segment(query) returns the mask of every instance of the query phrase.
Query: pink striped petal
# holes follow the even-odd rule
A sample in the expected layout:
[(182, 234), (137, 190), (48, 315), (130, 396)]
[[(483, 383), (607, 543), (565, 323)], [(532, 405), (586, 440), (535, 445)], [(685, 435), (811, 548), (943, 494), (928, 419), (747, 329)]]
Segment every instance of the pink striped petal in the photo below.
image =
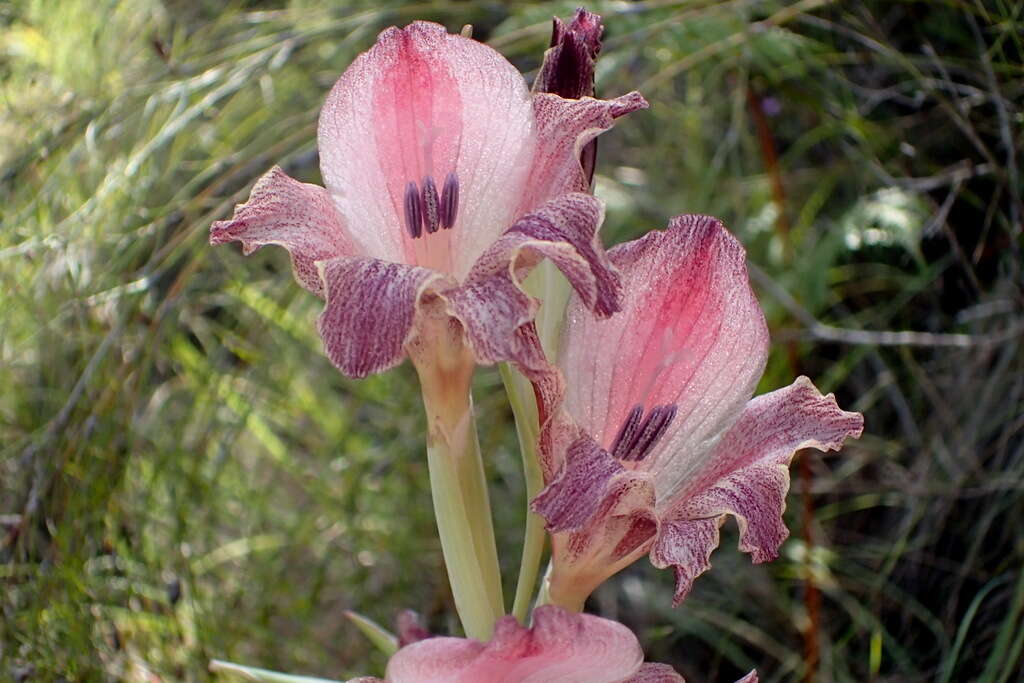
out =
[(590, 174), (581, 166), (580, 155), (586, 144), (613, 126), (616, 118), (648, 106), (646, 100), (636, 91), (612, 100), (600, 100), (587, 97), (580, 99), (568, 99), (545, 93), (534, 95), (533, 108), (538, 130), (538, 145), (520, 206), (520, 211), (525, 212), (551, 198), (567, 192), (587, 192), (590, 188)]
[(420, 301), (428, 288), (442, 286), (447, 280), (439, 273), (423, 268), (365, 258), (338, 258), (320, 262), (321, 276), (325, 284), (326, 298), (325, 308), (317, 323), (328, 357), (348, 377), (359, 378), (394, 367), (405, 357), (405, 345), (412, 339)]
[(315, 261), (353, 255), (358, 252), (328, 193), (321, 187), (296, 181), (275, 166), (256, 182), (246, 203), (236, 207), (232, 219), (213, 223), (210, 234), (210, 243), (215, 245), (235, 241), (241, 242), (246, 255), (269, 243), (282, 246), (290, 252), (296, 280), (305, 288), (319, 296), (324, 296), (323, 285)]
[(649, 663), (643, 665), (638, 673), (633, 677), (629, 679), (626, 683), (685, 683), (685, 680), (669, 665), (657, 663)]
[[(321, 113), (318, 136), (324, 182), (344, 216), (361, 226), (356, 238), (369, 256), (425, 266), (462, 278), (479, 255), (513, 222), (535, 146), (534, 118), (527, 86), (518, 71), (494, 50), (478, 42), (448, 32), (440, 25), (418, 21), (402, 29), (390, 28), (381, 33), (372, 49), (358, 57), (334, 86)], [(421, 186), (428, 175), (440, 190), (449, 172), (456, 172), (460, 187), (460, 203), (455, 227), (414, 240), (404, 228), (404, 195), (409, 181)]]
[(386, 677), (390, 683), (616, 683), (629, 679), (641, 667), (643, 655), (636, 637), (623, 625), (590, 615), (572, 614), (552, 606), (542, 606), (533, 611), (533, 627), (523, 628), (513, 617), (504, 617), (496, 624), (494, 638), (488, 643), (456, 638), (430, 638), (401, 649), (388, 662)]
[(753, 670), (742, 678), (736, 681), (736, 683), (759, 683), (759, 678), (755, 670)]
[(694, 578), (708, 568), (710, 552), (718, 545), (718, 529), (727, 514), (737, 519), (740, 531), (740, 550), (751, 553), (756, 563), (773, 560), (789, 532), (782, 519), (789, 482), (788, 466), (795, 452), (801, 449), (838, 450), (846, 438), (857, 438), (862, 432), (863, 418), (860, 414), (842, 411), (831, 394), (823, 396), (806, 377), (800, 377), (790, 386), (751, 400), (738, 420), (676, 496), (658, 505), (666, 510), (658, 540), (651, 552), (652, 562), (658, 567), (674, 566), (677, 577), (676, 604), (684, 598)]
[(549, 258), (566, 276), (585, 305), (601, 315), (608, 315), (618, 308), (619, 278), (604, 253), (597, 238), (597, 231), (603, 217), (603, 205), (591, 195), (575, 193), (560, 196), (520, 219), (481, 256), (462, 285), (444, 292), (451, 314), (461, 321), (478, 360), (482, 363), (510, 360), (520, 365), (527, 374), (543, 372), (547, 365), (539, 346), (530, 345), (517, 331), (533, 319), (538, 304), (522, 291), (520, 283), (541, 258)]
[(767, 353), (768, 336), (764, 318), (748, 283), (743, 248), (718, 220), (707, 216), (681, 216), (672, 220), (668, 228), (611, 250), (610, 258), (623, 274), (623, 312), (605, 321), (594, 320), (576, 299), (570, 302), (559, 364), (567, 378), (566, 407), (570, 414), (608, 449), (631, 409), (638, 404), (647, 410), (660, 405), (675, 405), (678, 409), (668, 431), (639, 466), (655, 472), (659, 504), (681, 489), (706, 458), (709, 451), (739, 415), (761, 376)]

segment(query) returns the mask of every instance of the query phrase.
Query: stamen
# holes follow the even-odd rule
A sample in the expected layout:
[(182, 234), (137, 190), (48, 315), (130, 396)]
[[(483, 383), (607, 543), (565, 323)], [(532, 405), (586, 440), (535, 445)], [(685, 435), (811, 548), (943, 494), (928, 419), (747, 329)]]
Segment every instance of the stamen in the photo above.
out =
[(612, 446), (611, 454), (619, 460), (630, 461), (639, 461), (643, 459), (650, 453), (654, 446), (664, 435), (677, 413), (677, 407), (673, 405), (655, 406), (641, 423), (642, 408), (638, 405), (631, 410)]
[(426, 231), (430, 234), (436, 233), (440, 226), (439, 219), (439, 199), (436, 186), (432, 177), (428, 175), (423, 179), (423, 188), (421, 198), (421, 205)]
[(674, 405), (668, 405), (654, 408), (641, 430), (641, 434), (632, 450), (631, 459), (638, 461), (645, 458), (664, 434), (675, 416), (678, 408)]
[(632, 441), (639, 426), (643, 415), (643, 411), (641, 405), (635, 405), (628, 415), (616, 437), (611, 448), (611, 454), (618, 459), (624, 459), (628, 452), (629, 445)]
[(457, 215), (459, 200), (459, 188), (458, 179), (454, 171), (447, 174), (442, 191), (440, 203), (440, 222), (442, 227), (446, 229), (450, 228), (454, 225)]
[(422, 233), (422, 214), (420, 205), (419, 190), (415, 182), (410, 181), (407, 185), (404, 200), (405, 219), (408, 232), (413, 239), (419, 238)]

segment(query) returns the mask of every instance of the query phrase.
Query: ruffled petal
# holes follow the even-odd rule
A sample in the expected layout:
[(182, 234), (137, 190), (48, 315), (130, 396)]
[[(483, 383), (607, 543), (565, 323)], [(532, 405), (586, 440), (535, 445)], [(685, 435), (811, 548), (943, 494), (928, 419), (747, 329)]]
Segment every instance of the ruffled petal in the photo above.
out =
[(520, 219), (480, 257), (463, 284), (444, 292), (451, 314), (461, 321), (479, 362), (490, 363), (507, 360), (515, 362), (529, 375), (544, 372), (547, 364), (539, 347), (531, 344), (518, 331), (532, 320), (537, 309), (537, 302), (522, 291), (520, 283), (541, 258), (549, 258), (566, 276), (585, 305), (601, 315), (608, 315), (618, 308), (619, 278), (603, 251), (597, 238), (597, 231), (603, 218), (603, 205), (591, 195), (576, 193), (560, 196)]
[(548, 530), (553, 533), (580, 528), (588, 522), (604, 501), (612, 478), (625, 471), (621, 465), (588, 436), (582, 435), (567, 448), (564, 467), (561, 472), (531, 503), (532, 510), (546, 519)]
[(790, 386), (758, 397), (750, 401), (739, 419), (719, 442), (701, 470), (696, 472), (675, 497), (659, 504), (665, 511), (659, 537), (651, 553), (652, 562), (659, 567), (674, 566), (677, 577), (676, 603), (685, 597), (694, 578), (709, 567), (708, 556), (718, 544), (718, 529), (727, 514), (735, 516), (740, 530), (740, 549), (751, 554), (756, 564), (777, 558), (779, 547), (789, 534), (782, 518), (789, 485), (788, 466), (795, 452), (804, 448), (838, 451), (845, 439), (858, 437), (862, 432), (863, 416), (841, 410), (831, 394), (823, 396), (806, 377), (800, 377)]
[(537, 147), (520, 207), (521, 212), (525, 212), (551, 198), (567, 192), (587, 192), (590, 187), (590, 173), (581, 166), (581, 154), (586, 144), (613, 126), (616, 118), (648, 106), (646, 100), (636, 91), (611, 100), (600, 100), (588, 97), (577, 99), (565, 99), (554, 94), (539, 93), (534, 96), (533, 107), (538, 129)]
[(680, 675), (669, 665), (657, 663), (646, 663), (641, 667), (640, 671), (625, 683), (685, 683), (684, 678)]
[(634, 405), (649, 410), (657, 406), (673, 405), (677, 408), (668, 430), (639, 465), (655, 473), (659, 503), (680, 489), (704, 461), (718, 439), (738, 417), (763, 372), (769, 338), (763, 315), (748, 282), (743, 248), (717, 219), (705, 216), (680, 216), (671, 221), (667, 230), (651, 232), (643, 238), (614, 248), (608, 254), (623, 276), (623, 312), (605, 321), (594, 320), (575, 297), (570, 301), (559, 362), (567, 381), (566, 408), (579, 424), (608, 449)]
[(554, 16), (551, 44), (544, 56), (543, 62), (533, 85), (534, 92), (552, 93), (564, 98), (575, 99), (594, 95), (594, 74), (595, 60), (601, 48), (601, 37), (604, 29), (599, 16), (580, 7), (568, 25), (559, 18)]
[[(390, 28), (381, 33), (372, 49), (358, 57), (334, 86), (321, 113), (318, 134), (322, 170), (326, 185), (343, 215), (362, 226), (356, 238), (370, 256), (426, 266), (462, 277), (476, 258), (513, 220), (535, 145), (534, 118), (527, 86), (518, 71), (496, 51), (478, 42), (448, 32), (440, 25), (417, 21), (402, 29)], [(408, 182), (416, 183), (421, 191), (428, 176), (440, 189), (451, 171), (455, 173), (461, 190), (455, 227), (413, 240), (405, 228), (405, 195)]]
[(626, 680), (641, 668), (643, 654), (636, 638), (624, 625), (590, 615), (573, 614), (549, 605), (534, 609), (532, 628), (521, 627), (513, 617), (504, 617), (496, 623), (494, 638), (488, 643), (456, 638), (430, 638), (401, 649), (388, 662), (386, 679), (391, 683), (548, 683), (615, 683)]
[(367, 258), (336, 258), (318, 263), (325, 286), (326, 296), (325, 308), (318, 320), (318, 326), (328, 358), (346, 375), (353, 378), (361, 378), (397, 365), (405, 357), (405, 346), (414, 334), (414, 323), (421, 298), (433, 286), (440, 287), (446, 284), (446, 278), (433, 270)]
[(660, 568), (672, 567), (675, 573), (676, 585), (672, 606), (678, 606), (689, 593), (696, 578), (711, 567), (710, 555), (720, 542), (719, 529), (724, 517), (711, 519), (683, 520), (671, 522), (663, 521), (660, 526), (657, 539), (650, 552), (652, 564)]
[(276, 165), (256, 182), (246, 203), (237, 206), (231, 219), (212, 223), (209, 242), (215, 245), (235, 241), (241, 242), (246, 255), (267, 244), (280, 245), (289, 251), (296, 280), (305, 288), (323, 298), (323, 285), (315, 261), (358, 254), (357, 250), (330, 196), (324, 188), (292, 179)]

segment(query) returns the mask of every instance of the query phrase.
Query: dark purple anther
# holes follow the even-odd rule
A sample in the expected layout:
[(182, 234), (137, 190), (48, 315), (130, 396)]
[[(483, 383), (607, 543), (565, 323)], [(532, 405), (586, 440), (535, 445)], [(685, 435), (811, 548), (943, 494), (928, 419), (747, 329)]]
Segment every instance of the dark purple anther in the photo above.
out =
[(419, 238), (422, 233), (422, 215), (420, 204), (419, 189), (415, 182), (408, 182), (404, 199), (404, 206), (406, 226), (408, 232), (413, 239)]
[(619, 431), (611, 447), (611, 454), (618, 459), (625, 459), (630, 445), (633, 440), (638, 429), (643, 415), (643, 411), (641, 405), (636, 405), (631, 410)]
[(645, 458), (664, 434), (675, 416), (678, 408), (674, 405), (654, 407), (640, 430), (640, 434), (631, 452), (631, 459), (639, 461)]
[(432, 177), (428, 175), (423, 179), (423, 188), (421, 198), (421, 207), (426, 231), (430, 234), (434, 233), (440, 228), (439, 213), (439, 199), (437, 189), (434, 181)]
[(651, 409), (646, 418), (641, 421), (643, 414), (640, 405), (633, 407), (613, 444), (611, 454), (618, 459), (626, 461), (639, 461), (645, 458), (665, 433), (676, 415), (677, 407), (673, 405), (657, 406)]
[(442, 227), (446, 229), (450, 228), (454, 225), (457, 215), (459, 199), (459, 186), (457, 177), (454, 171), (447, 174), (442, 191), (440, 203), (440, 222)]

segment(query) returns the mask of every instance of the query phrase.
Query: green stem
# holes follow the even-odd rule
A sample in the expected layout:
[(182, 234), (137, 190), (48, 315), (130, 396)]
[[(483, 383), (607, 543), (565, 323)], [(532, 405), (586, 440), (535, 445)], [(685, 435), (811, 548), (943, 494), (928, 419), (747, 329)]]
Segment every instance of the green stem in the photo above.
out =
[(537, 454), (539, 430), (537, 407), (530, 382), (507, 364), (502, 364), (500, 370), (515, 418), (525, 477), (527, 498), (526, 524), (521, 562), (512, 613), (521, 623), (525, 624), (536, 584), (546, 540), (544, 520), (529, 509), (529, 502), (543, 489), (543, 478)]
[(489, 499), (473, 414), (470, 387), (473, 365), (469, 358), (466, 362), (417, 364), (428, 422), (427, 455), (435, 514), (444, 557), (456, 607), (467, 636), (484, 641), (490, 640), (495, 622), (504, 614), (500, 574)]

